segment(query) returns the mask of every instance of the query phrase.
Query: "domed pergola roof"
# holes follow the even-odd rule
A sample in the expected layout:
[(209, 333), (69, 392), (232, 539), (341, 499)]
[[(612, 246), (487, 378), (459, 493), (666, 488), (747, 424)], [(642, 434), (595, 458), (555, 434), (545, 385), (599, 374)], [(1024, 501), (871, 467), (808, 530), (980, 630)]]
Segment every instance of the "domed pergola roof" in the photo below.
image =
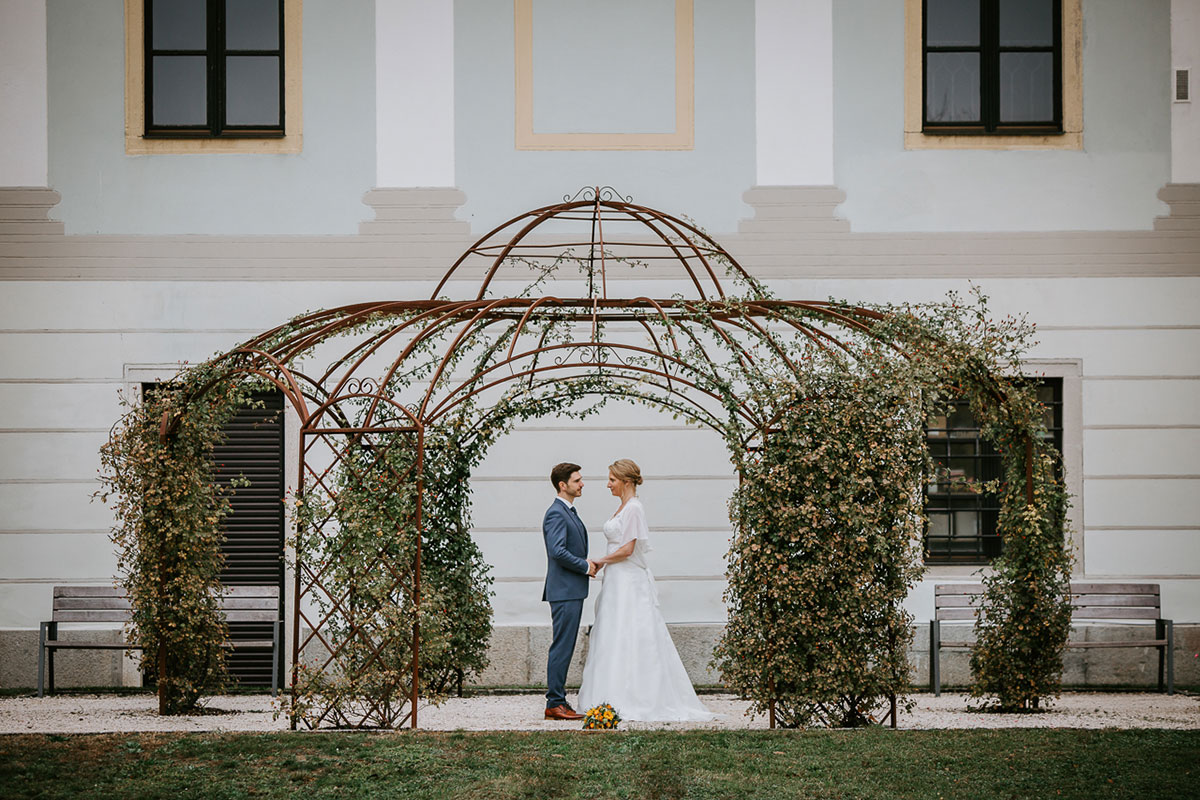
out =
[[(477, 299), (488, 297), (494, 282), (517, 281), (526, 283), (540, 277), (559, 279), (573, 277), (586, 288), (576, 299), (608, 299), (608, 278), (620, 278), (653, 264), (666, 267), (666, 279), (677, 278), (685, 285), (683, 296), (701, 300), (720, 300), (726, 296), (720, 279), (727, 274), (750, 281), (750, 276), (724, 248), (694, 224), (661, 211), (633, 203), (610, 187), (586, 187), (562, 202), (527, 211), (488, 232), (462, 254), (437, 285), (432, 296), (437, 299), (451, 281), (479, 279)], [(563, 276), (563, 266), (578, 266), (575, 275)]]

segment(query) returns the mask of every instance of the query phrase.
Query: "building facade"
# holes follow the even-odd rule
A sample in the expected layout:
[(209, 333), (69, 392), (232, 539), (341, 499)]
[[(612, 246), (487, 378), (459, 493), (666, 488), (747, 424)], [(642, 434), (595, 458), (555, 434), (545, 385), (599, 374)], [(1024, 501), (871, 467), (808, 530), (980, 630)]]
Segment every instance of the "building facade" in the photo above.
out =
[[(369, 300), (424, 298), (465, 247), (510, 217), (592, 186), (610, 186), (639, 203), (693, 219), (783, 298), (919, 303), (979, 285), (998, 314), (1027, 314), (1040, 331), (1028, 368), (1053, 386), (1068, 485), (1074, 497), (1070, 533), (1080, 580), (1159, 583), (1164, 615), (1176, 622), (1177, 682), (1200, 683), (1200, 424), (1200, 128), (1190, 80), (1200, 68), (1200, 0), (1032, 0), (950, 4), (918, 0), (305, 0), (169, 3), (140, 0), (0, 0), (0, 560), (0, 686), (33, 685), (39, 621), (49, 619), (53, 586), (111, 583), (116, 567), (109, 510), (94, 499), (99, 450), (126, 396), (304, 311)], [(544, 558), (538, 524), (552, 494), (545, 475), (558, 460), (585, 464), (584, 515), (597, 550), (611, 501), (603, 490), (606, 464), (625, 456), (642, 463), (663, 610), (694, 678), (709, 683), (708, 653), (724, 619), (723, 577), (733, 472), (719, 437), (648, 410), (614, 405), (582, 425), (561, 418), (528, 422), (499, 443), (472, 480), (476, 537), (494, 571), (496, 631), (487, 683), (538, 684), (543, 675), (550, 616), (540, 600)], [(1157, 664), (1151, 652), (1116, 650), (1068, 656), (1068, 682), (1150, 683)], [(932, 616), (934, 584), (977, 580), (987, 554), (958, 557), (935, 557), (907, 603), (919, 625)], [(63, 684), (135, 683), (139, 677), (119, 657), (92, 651), (63, 657)], [(651, 267), (628, 282), (631, 292), (671, 296), (679, 276)], [(964, 541), (980, 535), (981, 514), (945, 517)], [(285, 421), (283, 459), (296, 459), (295, 437)], [(913, 676), (925, 676), (920, 627)], [(1121, 628), (1077, 635), (1124, 636)], [(952, 662), (944, 680), (966, 675)]]

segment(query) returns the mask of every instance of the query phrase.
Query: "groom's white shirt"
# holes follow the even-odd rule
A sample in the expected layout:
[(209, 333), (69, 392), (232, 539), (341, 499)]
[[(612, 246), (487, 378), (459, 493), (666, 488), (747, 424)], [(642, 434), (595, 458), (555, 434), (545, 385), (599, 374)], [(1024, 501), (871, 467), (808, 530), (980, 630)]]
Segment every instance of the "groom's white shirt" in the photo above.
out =
[(568, 507), (568, 509), (574, 510), (573, 504), (565, 500), (560, 496), (556, 495), (555, 499), (561, 502)]

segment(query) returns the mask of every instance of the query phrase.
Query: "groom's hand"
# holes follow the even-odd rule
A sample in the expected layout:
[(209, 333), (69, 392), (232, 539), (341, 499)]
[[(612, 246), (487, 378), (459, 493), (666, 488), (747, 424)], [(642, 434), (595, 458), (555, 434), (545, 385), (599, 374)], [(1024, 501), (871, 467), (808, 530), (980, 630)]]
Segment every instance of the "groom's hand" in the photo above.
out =
[(587, 573), (589, 577), (594, 577), (598, 572), (600, 566), (597, 562), (587, 559), (587, 561), (589, 568)]

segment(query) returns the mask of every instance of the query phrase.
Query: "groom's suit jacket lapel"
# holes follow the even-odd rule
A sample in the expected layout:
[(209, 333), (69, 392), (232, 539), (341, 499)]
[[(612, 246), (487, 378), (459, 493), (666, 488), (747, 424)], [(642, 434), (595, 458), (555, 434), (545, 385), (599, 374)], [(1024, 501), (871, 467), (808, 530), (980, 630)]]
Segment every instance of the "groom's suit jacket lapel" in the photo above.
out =
[(576, 512), (572, 512), (570, 508), (564, 506), (564, 511), (568, 519), (568, 524), (574, 535), (578, 541), (584, 543), (584, 552), (586, 552), (586, 529), (584, 525)]

